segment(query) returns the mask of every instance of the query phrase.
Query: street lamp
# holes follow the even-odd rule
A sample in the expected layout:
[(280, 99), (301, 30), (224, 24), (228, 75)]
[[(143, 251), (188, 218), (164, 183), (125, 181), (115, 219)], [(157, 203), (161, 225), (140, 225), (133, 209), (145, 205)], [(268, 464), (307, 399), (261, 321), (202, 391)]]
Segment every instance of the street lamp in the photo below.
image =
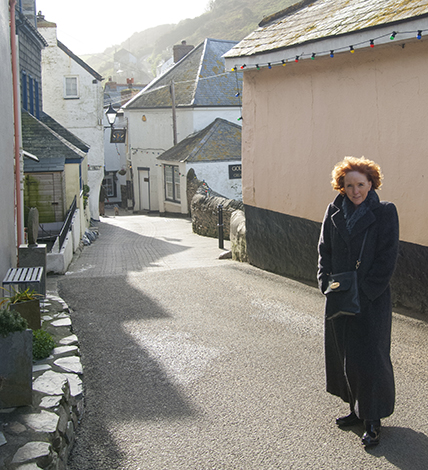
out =
[(113, 108), (111, 102), (110, 105), (105, 114), (109, 123), (112, 129), (115, 122), (117, 115), (117, 111)]

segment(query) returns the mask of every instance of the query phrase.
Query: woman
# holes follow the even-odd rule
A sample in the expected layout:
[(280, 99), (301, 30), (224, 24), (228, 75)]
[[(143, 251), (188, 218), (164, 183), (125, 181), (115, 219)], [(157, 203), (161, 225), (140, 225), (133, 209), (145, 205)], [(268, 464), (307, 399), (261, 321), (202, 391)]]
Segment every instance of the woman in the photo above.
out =
[[(392, 309), (389, 283), (395, 267), (398, 250), (399, 226), (396, 208), (391, 202), (380, 202), (376, 191), (381, 185), (382, 174), (378, 164), (363, 158), (346, 157), (332, 170), (332, 187), (340, 193), (328, 207), (323, 221), (319, 244), (319, 261), (318, 278), (320, 289), (324, 293), (327, 287), (329, 274), (354, 270), (365, 239), (360, 265), (357, 271), (361, 311), (356, 316), (340, 316), (325, 320), (325, 350), (327, 391), (350, 404), (350, 414), (336, 419), (337, 426), (342, 427), (364, 422), (365, 430), (362, 441), (365, 446), (377, 445), (380, 439), (381, 419), (392, 414), (395, 400), (395, 387), (390, 352)], [(330, 305), (326, 298), (326, 315)]]

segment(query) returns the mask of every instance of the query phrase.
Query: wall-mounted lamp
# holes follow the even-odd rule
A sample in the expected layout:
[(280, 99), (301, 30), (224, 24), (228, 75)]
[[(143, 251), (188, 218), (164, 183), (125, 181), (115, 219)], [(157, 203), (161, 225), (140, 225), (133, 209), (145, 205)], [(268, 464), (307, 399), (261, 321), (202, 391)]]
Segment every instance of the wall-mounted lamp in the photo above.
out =
[(117, 115), (117, 111), (113, 108), (111, 102), (110, 105), (105, 114), (110, 125), (113, 128)]
[(146, 122), (147, 119), (145, 115), (142, 116), (142, 121), (145, 122)]

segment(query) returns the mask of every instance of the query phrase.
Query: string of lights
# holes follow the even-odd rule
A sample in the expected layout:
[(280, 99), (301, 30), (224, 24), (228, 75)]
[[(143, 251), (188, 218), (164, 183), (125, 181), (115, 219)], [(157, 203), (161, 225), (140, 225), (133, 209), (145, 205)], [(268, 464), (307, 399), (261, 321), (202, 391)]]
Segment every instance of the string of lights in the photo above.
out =
[[(213, 75), (211, 75), (207, 77), (199, 77), (198, 80), (200, 81), (205, 80), (209, 80), (211, 79), (220, 77), (230, 75), (231, 71), (225, 71), (225, 72)], [(146, 91), (148, 92), (152, 92), (167, 88), (170, 88), (170, 84), (164, 84), (166, 85), (161, 85), (149, 90)], [(196, 79), (188, 79), (190, 80), (174, 81), (175, 86), (176, 85), (177, 85), (189, 83), (194, 83)], [(122, 102), (122, 98), (118, 98), (120, 100), (114, 103), (112, 101), (112, 105), (119, 104), (123, 103)], [(137, 95), (131, 95), (130, 99), (134, 98)], [(237, 77), (238, 82), (239, 81), (239, 77)], [(240, 95), (235, 95), (238, 96)]]
[[(388, 34), (383, 34), (373, 38), (368, 41), (367, 40), (328, 50), (318, 52), (304, 53), (297, 55), (286, 57), (278, 61), (266, 62), (261, 62), (254, 65), (248, 65), (244, 64), (240, 66), (235, 65), (231, 70), (206, 77), (198, 77), (199, 81), (212, 79), (228, 75), (231, 73), (242, 72), (246, 69), (254, 69), (259, 70), (264, 67), (270, 69), (275, 65), (285, 66), (292, 63), (297, 63), (301, 60), (308, 59), (314, 60), (318, 57), (327, 56), (334, 58), (336, 53), (344, 52), (348, 51), (353, 54), (360, 48), (368, 46), (374, 48), (377, 41), (389, 36), (391, 41), (398, 39), (400, 35), (413, 35), (416, 39), (421, 40), (424, 34), (428, 32), (428, 29), (419, 29), (412, 31), (398, 31), (394, 30)], [(241, 97), (241, 91), (239, 83), (240, 78), (235, 73), (237, 84), (235, 97)], [(164, 84), (147, 91), (155, 91), (170, 87), (170, 84)], [(190, 83), (195, 82), (194, 78), (188, 80), (176, 81), (175, 85)], [(122, 97), (119, 102), (114, 104), (120, 104), (124, 101)], [(134, 94), (130, 99), (136, 96)], [(242, 107), (240, 98), (240, 107)], [(242, 120), (241, 116), (238, 120)]]
[(373, 49), (377, 41), (389, 36), (390, 41), (396, 40), (400, 35), (406, 35), (408, 40), (408, 35), (413, 35), (416, 39), (421, 40), (423, 36), (428, 30), (428, 29), (419, 29), (414, 31), (397, 31), (393, 30), (390, 34), (383, 34), (372, 39), (350, 44), (346, 46), (339, 47), (335, 49), (326, 50), (318, 52), (304, 53), (297, 55), (290, 56), (274, 62), (258, 63), (254, 65), (249, 65), (243, 64), (240, 66), (236, 65), (230, 70), (233, 72), (238, 70), (251, 69), (259, 70), (262, 68), (266, 68), (270, 69), (274, 66), (278, 65), (285, 66), (290, 63), (297, 63), (303, 59), (309, 58), (313, 60), (317, 57), (322, 56), (329, 56), (334, 59), (336, 53), (344, 52), (348, 51), (353, 54), (356, 49), (368, 46)]

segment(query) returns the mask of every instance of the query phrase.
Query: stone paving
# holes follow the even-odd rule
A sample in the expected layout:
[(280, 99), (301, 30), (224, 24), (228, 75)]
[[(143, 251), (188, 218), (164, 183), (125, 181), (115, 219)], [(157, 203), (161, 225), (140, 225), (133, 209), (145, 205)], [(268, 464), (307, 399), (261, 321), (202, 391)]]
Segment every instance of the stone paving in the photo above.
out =
[(68, 456), (74, 442), (74, 434), (84, 409), (82, 376), (83, 372), (81, 363), (77, 336), (72, 334), (71, 321), (68, 307), (62, 299), (49, 293), (41, 304), (42, 328), (51, 333), (57, 345), (48, 358), (35, 362), (33, 366), (33, 405), (0, 410), (0, 468), (7, 470), (17, 469), (34, 470), (38, 469), (57, 470), (66, 469)]

